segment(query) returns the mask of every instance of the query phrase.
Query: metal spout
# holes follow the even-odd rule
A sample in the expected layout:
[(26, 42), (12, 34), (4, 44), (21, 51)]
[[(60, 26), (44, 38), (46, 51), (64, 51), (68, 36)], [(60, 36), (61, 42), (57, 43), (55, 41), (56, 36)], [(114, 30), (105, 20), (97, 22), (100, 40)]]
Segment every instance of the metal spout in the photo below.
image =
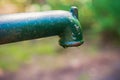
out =
[(60, 36), (59, 44), (64, 47), (72, 47), (81, 45), (83, 42), (82, 32), (80, 24), (78, 20), (78, 11), (76, 7), (72, 7), (70, 11), (71, 12), (61, 10), (49, 11), (43, 12), (25, 13), (12, 14), (4, 15), (0, 16), (0, 44), (4, 44), (8, 43), (21, 41), (25, 40), (29, 40), (39, 38), (47, 37), (52, 36), (56, 36), (56, 35)]

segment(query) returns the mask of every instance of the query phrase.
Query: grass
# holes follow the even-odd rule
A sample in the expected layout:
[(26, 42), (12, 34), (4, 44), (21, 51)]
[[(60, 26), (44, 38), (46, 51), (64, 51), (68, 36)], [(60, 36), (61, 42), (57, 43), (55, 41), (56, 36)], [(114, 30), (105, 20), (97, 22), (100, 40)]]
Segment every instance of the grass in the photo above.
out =
[(11, 70), (17, 69), (18, 66), (22, 63), (30, 58), (35, 55), (54, 55), (56, 52), (56, 48), (59, 48), (55, 46), (58, 45), (59, 47), (58, 41), (57, 39), (59, 38), (53, 37), (55, 38), (51, 37), (53, 38), (42, 39), (38, 40), (26, 41), (15, 43), (8, 44), (2, 45), (0, 45), (0, 67), (6, 69), (11, 69), (9, 70), (13, 69)]

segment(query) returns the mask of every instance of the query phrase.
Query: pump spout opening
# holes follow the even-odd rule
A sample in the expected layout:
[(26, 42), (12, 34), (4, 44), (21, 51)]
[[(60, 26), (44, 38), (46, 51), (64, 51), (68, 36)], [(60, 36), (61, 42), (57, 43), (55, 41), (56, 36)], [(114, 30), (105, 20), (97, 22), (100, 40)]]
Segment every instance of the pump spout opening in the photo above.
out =
[(83, 41), (79, 42), (75, 41), (76, 42), (66, 42), (65, 45), (67, 45), (62, 47), (77, 47), (83, 44), (84, 42)]

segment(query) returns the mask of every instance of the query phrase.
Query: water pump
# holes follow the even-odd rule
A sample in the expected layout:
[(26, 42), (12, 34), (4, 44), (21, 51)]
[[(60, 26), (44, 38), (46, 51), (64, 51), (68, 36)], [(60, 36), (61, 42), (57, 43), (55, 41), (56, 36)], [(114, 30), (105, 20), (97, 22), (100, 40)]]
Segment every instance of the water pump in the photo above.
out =
[(72, 6), (70, 11), (58, 10), (49, 11), (41, 12), (22, 13), (11, 14), (3, 15), (0, 16), (0, 44), (4, 44), (8, 43), (21, 41), (25, 40), (29, 40), (34, 39), (58, 35), (60, 37), (59, 44), (64, 47), (72, 47), (81, 45), (84, 41), (83, 40), (82, 32), (79, 20), (78, 19), (78, 11), (77, 7)]

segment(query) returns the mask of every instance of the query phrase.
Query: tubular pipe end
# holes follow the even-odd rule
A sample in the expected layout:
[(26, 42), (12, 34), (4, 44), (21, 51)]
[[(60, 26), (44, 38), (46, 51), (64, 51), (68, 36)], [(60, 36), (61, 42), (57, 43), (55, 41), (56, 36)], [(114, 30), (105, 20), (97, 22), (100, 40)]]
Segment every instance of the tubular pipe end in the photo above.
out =
[(76, 17), (78, 20), (78, 8), (76, 6), (72, 6), (70, 10), (70, 11), (74, 17)]

